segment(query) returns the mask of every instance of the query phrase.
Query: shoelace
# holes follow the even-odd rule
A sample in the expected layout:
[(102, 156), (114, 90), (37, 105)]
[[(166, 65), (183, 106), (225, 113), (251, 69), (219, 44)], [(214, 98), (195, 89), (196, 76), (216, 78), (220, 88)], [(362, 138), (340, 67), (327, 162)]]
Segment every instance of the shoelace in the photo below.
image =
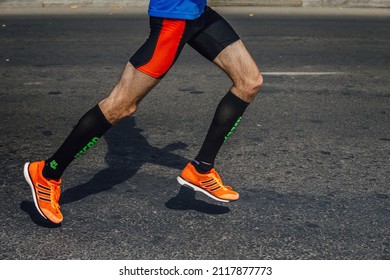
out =
[(222, 181), (221, 177), (219, 175), (214, 168), (213, 170), (212, 168), (211, 173), (214, 175), (219, 186), (223, 188), (228, 190), (232, 190), (232, 187), (228, 186), (225, 186)]
[(60, 209), (60, 206), (58, 202), (60, 198), (61, 189), (59, 185), (55, 184), (54, 183), (51, 187), (51, 203), (54, 208), (58, 210)]

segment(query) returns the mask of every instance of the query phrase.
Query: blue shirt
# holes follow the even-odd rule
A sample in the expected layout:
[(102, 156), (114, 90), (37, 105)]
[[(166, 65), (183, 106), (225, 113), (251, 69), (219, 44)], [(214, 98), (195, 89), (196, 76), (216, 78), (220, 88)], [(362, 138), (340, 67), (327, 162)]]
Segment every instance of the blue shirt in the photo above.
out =
[(186, 19), (190, 20), (198, 18), (204, 11), (204, 9), (207, 4), (207, 0), (150, 0), (148, 13), (150, 16), (166, 18), (181, 19)]

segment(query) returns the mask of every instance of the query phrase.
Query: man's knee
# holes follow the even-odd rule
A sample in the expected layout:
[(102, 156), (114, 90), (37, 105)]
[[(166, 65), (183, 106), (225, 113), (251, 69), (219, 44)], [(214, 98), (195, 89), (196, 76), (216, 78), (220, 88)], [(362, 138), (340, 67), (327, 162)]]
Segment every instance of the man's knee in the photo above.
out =
[(114, 125), (123, 119), (132, 115), (136, 112), (138, 107), (138, 103), (134, 101), (129, 103), (126, 99), (127, 102), (121, 101), (121, 100), (108, 97), (99, 103), (99, 105), (103, 113), (109, 122)]
[(138, 108), (138, 104), (134, 103), (128, 106), (124, 106), (118, 110), (119, 119), (121, 120), (122, 119), (128, 117), (132, 115), (136, 112)]
[(246, 100), (252, 100), (256, 97), (260, 90), (263, 84), (263, 77), (259, 71), (258, 71), (252, 75), (243, 77), (242, 80), (234, 85), (240, 93), (244, 96)]
[(136, 70), (131, 64), (127, 64), (121, 78), (108, 97), (99, 103), (100, 107), (108, 120), (113, 124), (114, 124), (127, 117), (133, 115), (136, 111), (140, 102), (154, 86), (158, 84), (159, 80), (145, 74)]
[(252, 87), (252, 89), (251, 94), (255, 96), (257, 95), (261, 88), (263, 84), (263, 77), (261, 73), (259, 71), (251, 81)]

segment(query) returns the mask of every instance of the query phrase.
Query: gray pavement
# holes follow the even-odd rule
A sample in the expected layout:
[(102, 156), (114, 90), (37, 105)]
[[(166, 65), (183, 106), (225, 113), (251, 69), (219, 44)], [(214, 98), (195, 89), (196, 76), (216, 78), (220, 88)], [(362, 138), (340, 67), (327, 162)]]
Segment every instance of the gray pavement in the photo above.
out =
[(228, 78), (218, 69), (187, 47), (171, 71), (152, 93), (146, 97), (137, 113), (110, 130), (94, 149), (73, 163), (64, 175), (61, 208), (65, 218), (59, 227), (42, 220), (35, 210), (29, 188), (23, 179), (22, 168), (25, 161), (45, 159), (57, 149), (82, 114), (106, 95), (116, 82), (126, 61), (145, 40), (148, 30), (148, 19), (144, 13), (102, 11), (98, 13), (21, 13), (0, 15), (0, 121), (1, 125), (0, 216), (0, 259), (390, 259), (390, 202), (389, 197), (390, 113), (389, 68), (390, 24), (388, 12), (374, 10), (363, 14), (357, 10), (326, 9), (317, 14), (281, 9), (236, 10), (219, 9), (237, 30), (263, 71), (266, 82), (260, 95), (248, 109), (237, 131), (222, 148), (216, 166), (227, 183), (235, 187), (241, 194), (240, 201), (228, 204), (218, 203), (177, 185), (176, 177), (185, 164), (197, 153), (217, 104), (231, 84)]

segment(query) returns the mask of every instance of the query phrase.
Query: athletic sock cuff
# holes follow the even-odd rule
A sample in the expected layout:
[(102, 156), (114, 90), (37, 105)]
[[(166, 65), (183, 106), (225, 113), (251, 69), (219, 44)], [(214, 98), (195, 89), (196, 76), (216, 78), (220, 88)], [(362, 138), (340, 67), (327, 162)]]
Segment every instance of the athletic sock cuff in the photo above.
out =
[(96, 118), (103, 122), (101, 124), (101, 125), (108, 129), (109, 128), (113, 125), (107, 120), (107, 119), (101, 110), (98, 104), (94, 107), (93, 107), (91, 111), (93, 111), (95, 114)]
[(247, 108), (250, 103), (247, 102), (243, 100), (230, 91), (225, 95), (224, 99), (225, 99), (230, 102), (235, 104), (239, 107), (244, 110)]

